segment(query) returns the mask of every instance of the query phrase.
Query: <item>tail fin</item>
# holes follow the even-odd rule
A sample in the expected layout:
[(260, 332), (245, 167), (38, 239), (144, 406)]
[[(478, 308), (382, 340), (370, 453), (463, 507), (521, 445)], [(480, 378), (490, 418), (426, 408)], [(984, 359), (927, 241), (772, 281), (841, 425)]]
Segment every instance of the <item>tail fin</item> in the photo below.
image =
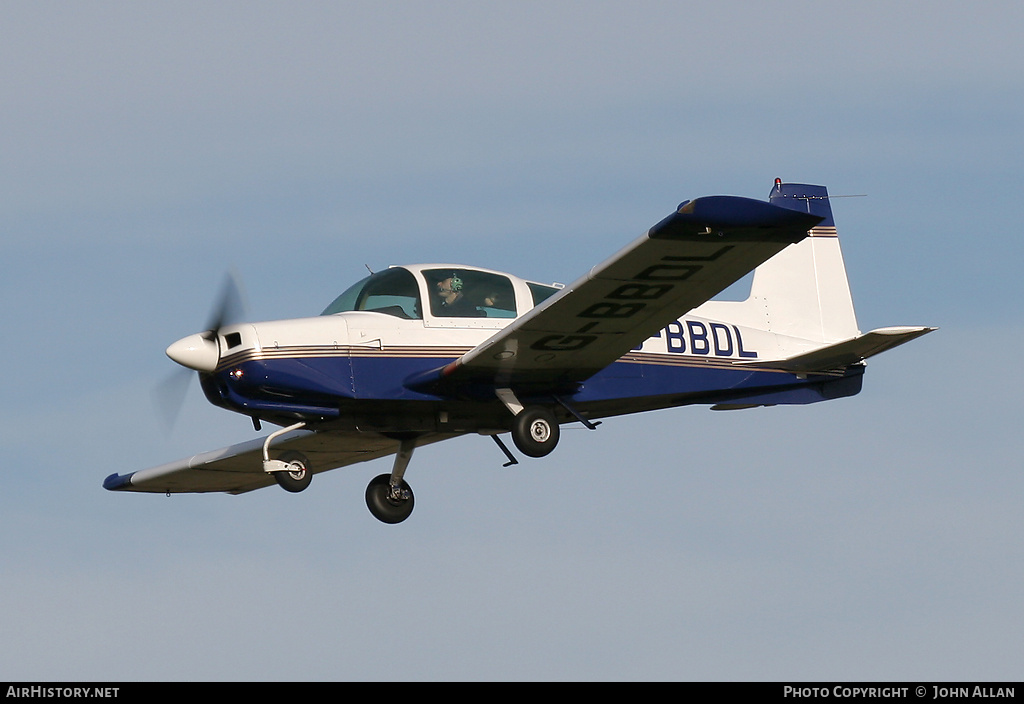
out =
[[(741, 301), (712, 300), (699, 308), (700, 314), (776, 334), (780, 342), (776, 361), (760, 359), (746, 363), (801, 374), (818, 373), (846, 375), (850, 366), (937, 329), (923, 326), (904, 326), (880, 328), (862, 335), (858, 328), (845, 268), (827, 191), (824, 186), (783, 183), (777, 178), (769, 199), (772, 205), (815, 215), (824, 218), (800, 242), (790, 245), (754, 270), (749, 297)], [(756, 404), (718, 405), (718, 409), (793, 402), (779, 400), (771, 395), (757, 399)], [(845, 387), (842, 396), (859, 391), (859, 381), (855, 391)]]
[(777, 178), (769, 200), (774, 205), (817, 215), (826, 218), (811, 230), (810, 236), (798, 243), (791, 245), (756, 269), (752, 280), (750, 297), (746, 303), (763, 312), (767, 330), (774, 333), (820, 342), (835, 342), (857, 336), (859, 332), (843, 259), (826, 187), (801, 184), (784, 184)]

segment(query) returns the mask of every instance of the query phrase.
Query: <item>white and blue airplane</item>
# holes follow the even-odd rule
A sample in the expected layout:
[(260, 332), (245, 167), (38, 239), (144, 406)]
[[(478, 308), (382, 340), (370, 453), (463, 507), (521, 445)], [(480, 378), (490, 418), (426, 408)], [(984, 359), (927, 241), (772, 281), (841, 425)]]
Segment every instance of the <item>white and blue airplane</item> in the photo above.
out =
[[(867, 358), (936, 329), (917, 325), (859, 331), (826, 187), (776, 181), (768, 202), (732, 196), (710, 196), (687, 201), (635, 241), (567, 286), (545, 285), (495, 271), (453, 264), (395, 266), (368, 276), (344, 292), (318, 317), (240, 324), (214, 323), (209, 330), (179, 340), (166, 349), (169, 358), (197, 373), (210, 403), (250, 417), (256, 430), (265, 422), (281, 427), (269, 436), (140, 471), (107, 477), (103, 486), (113, 491), (243, 493), (276, 483), (291, 493), (306, 489), (315, 473), (395, 454), (392, 470), (371, 480), (365, 494), (370, 513), (385, 523), (400, 523), (412, 513), (415, 498), (404, 476), (416, 447), (466, 434), (491, 435), (511, 465), (518, 462), (500, 437), (507, 432), (522, 455), (541, 458), (556, 448), (561, 424), (577, 422), (593, 430), (601, 418), (678, 406), (709, 403), (714, 410), (811, 403), (858, 394)], [(753, 270), (750, 295), (743, 301), (710, 300)]]

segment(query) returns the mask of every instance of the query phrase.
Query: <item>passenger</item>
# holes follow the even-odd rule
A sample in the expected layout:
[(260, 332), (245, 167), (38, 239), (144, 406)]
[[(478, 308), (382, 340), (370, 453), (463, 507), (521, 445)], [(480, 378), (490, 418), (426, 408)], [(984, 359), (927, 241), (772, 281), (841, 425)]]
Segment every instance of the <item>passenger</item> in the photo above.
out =
[(435, 310), (435, 314), (440, 316), (461, 317), (477, 317), (481, 315), (477, 308), (466, 298), (463, 286), (463, 282), (454, 272), (451, 276), (438, 282), (436, 288), (440, 303), (439, 309)]

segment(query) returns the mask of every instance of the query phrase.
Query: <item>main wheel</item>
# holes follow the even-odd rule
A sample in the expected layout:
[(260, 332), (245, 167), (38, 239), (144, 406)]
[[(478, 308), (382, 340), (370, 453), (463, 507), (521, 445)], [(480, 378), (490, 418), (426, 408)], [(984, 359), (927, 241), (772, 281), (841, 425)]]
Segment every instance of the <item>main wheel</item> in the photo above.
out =
[(400, 523), (409, 517), (414, 507), (414, 498), (411, 488), (403, 479), (393, 492), (390, 483), (390, 474), (383, 474), (374, 478), (369, 484), (366, 491), (366, 503), (372, 515), (379, 520), (385, 523), (392, 524)]
[(515, 417), (512, 429), (512, 436), (514, 444), (525, 455), (536, 458), (547, 456), (555, 447), (559, 439), (559, 425), (553, 413), (544, 407), (530, 407), (523, 410)]
[(289, 463), (293, 466), (293, 470), (274, 472), (274, 478), (281, 487), (287, 491), (294, 493), (301, 492), (309, 486), (313, 474), (307, 459), (303, 455), (293, 452), (282, 453), (278, 459)]

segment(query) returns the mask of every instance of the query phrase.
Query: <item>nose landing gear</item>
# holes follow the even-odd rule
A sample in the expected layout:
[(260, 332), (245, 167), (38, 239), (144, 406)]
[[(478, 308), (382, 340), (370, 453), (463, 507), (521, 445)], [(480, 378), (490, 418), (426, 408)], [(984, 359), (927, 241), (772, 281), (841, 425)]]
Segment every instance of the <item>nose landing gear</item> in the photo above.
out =
[(408, 518), (414, 507), (414, 496), (412, 490), (404, 480), (404, 474), (415, 448), (415, 438), (406, 438), (401, 441), (391, 473), (377, 476), (367, 485), (366, 496), (367, 506), (373, 516), (384, 523), (397, 524)]
[(382, 522), (390, 524), (397, 524), (408, 518), (414, 507), (414, 496), (410, 487), (404, 480), (400, 480), (396, 485), (391, 485), (391, 474), (381, 474), (373, 479), (366, 488), (366, 503), (372, 515)]

